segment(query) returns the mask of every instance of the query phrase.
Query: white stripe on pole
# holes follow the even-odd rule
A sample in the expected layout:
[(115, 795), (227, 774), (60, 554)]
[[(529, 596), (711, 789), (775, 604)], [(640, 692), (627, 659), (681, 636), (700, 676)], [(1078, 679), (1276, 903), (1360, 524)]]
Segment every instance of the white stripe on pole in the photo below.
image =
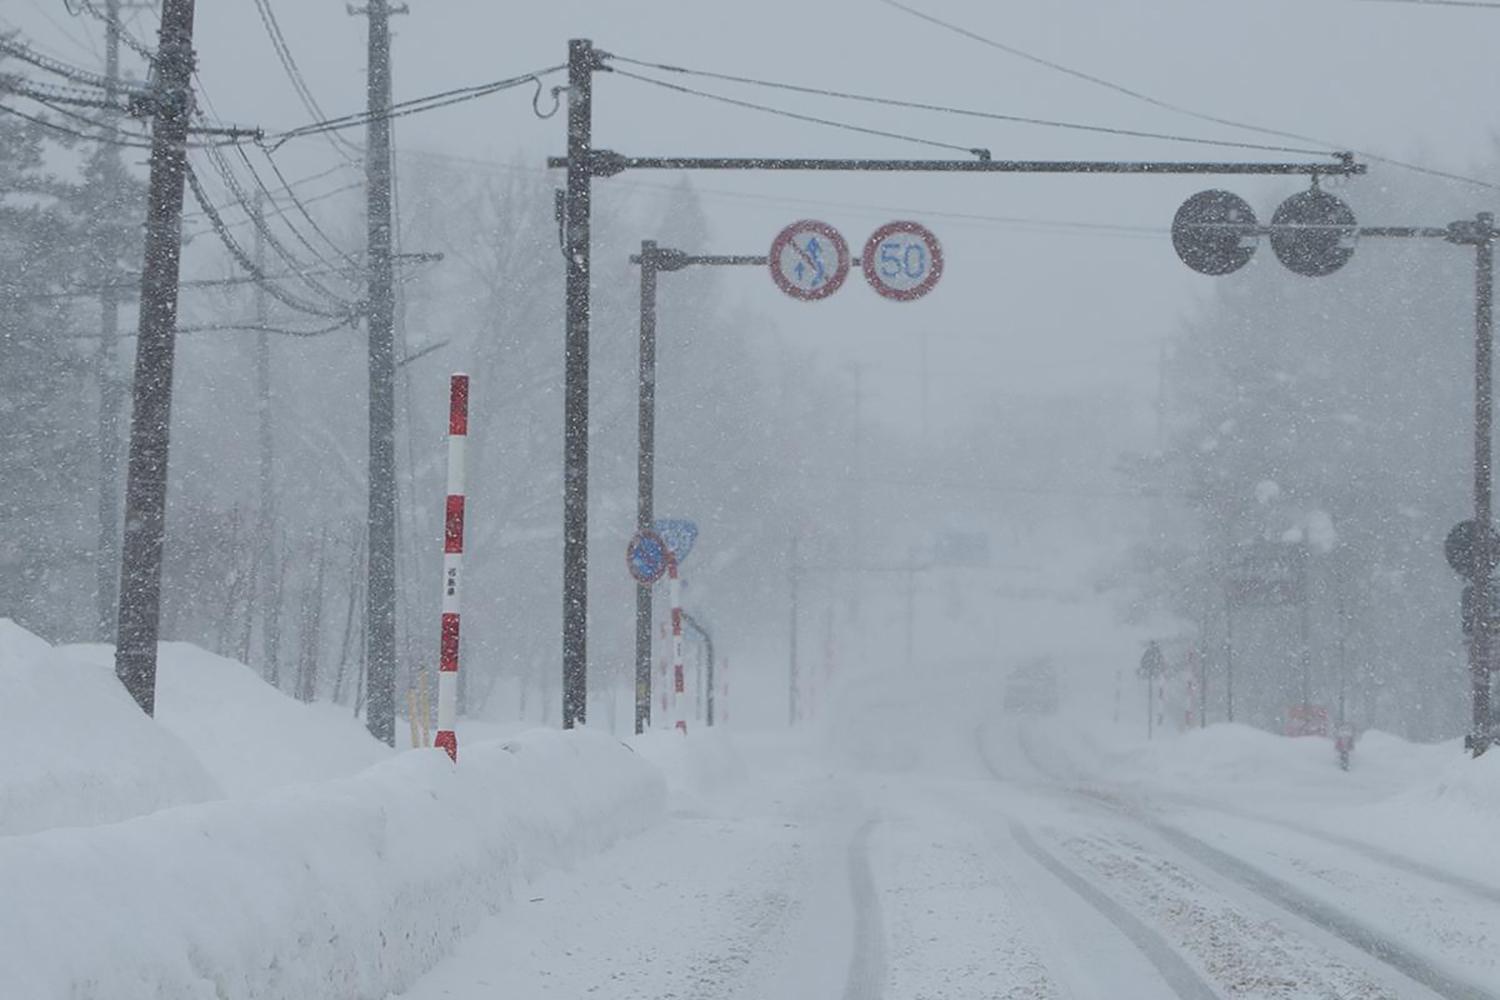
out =
[(443, 587), (440, 629), (440, 653), (438, 695), (438, 729), (434, 745), (445, 750), (454, 762), (457, 758), (456, 719), (459, 652), (461, 584), (465, 505), (464, 482), (464, 454), (468, 425), (469, 376), (455, 372), (450, 378), (450, 422), (448, 448), (448, 490), (445, 508)]
[(673, 669), (673, 687), (675, 711), (675, 728), (685, 735), (687, 731), (685, 712), (686, 708), (682, 626), (681, 588), (676, 559), (669, 556), (668, 563), (669, 585), (669, 599), (671, 607), (671, 650)]

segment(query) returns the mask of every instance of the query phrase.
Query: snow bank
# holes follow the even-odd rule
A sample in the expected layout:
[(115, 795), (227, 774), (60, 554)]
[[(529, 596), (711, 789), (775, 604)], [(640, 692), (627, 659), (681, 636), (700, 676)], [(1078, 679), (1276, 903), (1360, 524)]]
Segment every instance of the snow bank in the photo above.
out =
[[(294, 783), (320, 781), (350, 775), (390, 756), (391, 750), (371, 737), (362, 723), (345, 708), (326, 703), (305, 704), (268, 685), (253, 668), (186, 643), (168, 642), (159, 645), (156, 714), (157, 722), (188, 745), (228, 796), (248, 795)], [(87, 644), (59, 647), (59, 653), (109, 669), (112, 680), (113, 646)]]
[(706, 795), (733, 788), (744, 780), (747, 774), (746, 764), (734, 739), (722, 729), (699, 727), (686, 737), (674, 731), (656, 730), (630, 738), (630, 745), (646, 760), (662, 772), (668, 788), (674, 798)]
[(168, 807), (221, 797), (221, 790), (180, 740), (144, 715), (116, 679), (112, 669), (78, 662), (7, 619), (0, 619), (0, 802), (0, 835), (21, 834), (62, 826), (86, 826), (113, 822)]
[(664, 808), (665, 788), (659, 772), (628, 747), (600, 733), (537, 731), (503, 744), (466, 745), (458, 768), (437, 751), (407, 752), (347, 779), (287, 788), (260, 797), (179, 808), (104, 827), (0, 839), (0, 960), (6, 995), (36, 1000), (337, 997), (377, 999), (404, 988), (441, 958), (482, 918), (509, 904), (520, 881), (547, 867), (568, 864), (650, 824)]

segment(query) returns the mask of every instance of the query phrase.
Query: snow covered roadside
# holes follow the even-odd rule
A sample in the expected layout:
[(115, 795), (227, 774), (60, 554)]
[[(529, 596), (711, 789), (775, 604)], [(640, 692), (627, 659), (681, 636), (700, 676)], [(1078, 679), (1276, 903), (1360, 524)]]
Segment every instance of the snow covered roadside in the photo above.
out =
[(502, 744), (466, 745), (458, 768), (432, 750), (402, 754), (349, 778), (291, 787), (252, 798), (181, 807), (115, 824), (0, 839), (0, 959), (6, 995), (35, 999), (219, 998), (235, 1000), (300, 996), (378, 998), (402, 989), (446, 955), (475, 923), (505, 907), (518, 886), (547, 868), (570, 864), (652, 824), (664, 810), (666, 791), (660, 772), (628, 747), (601, 733), (537, 731)]
[(179, 737), (142, 714), (111, 671), (71, 658), (7, 619), (0, 619), (0, 770), (0, 836), (29, 833), (61, 826), (87, 826), (109, 823), (163, 809), (222, 797), (222, 790)]
[[(159, 644), (156, 721), (186, 744), (228, 797), (237, 797), (287, 785), (345, 777), (389, 757), (393, 751), (369, 736), (362, 722), (346, 708), (329, 703), (303, 703), (267, 684), (253, 668), (187, 643), (165, 642)], [(117, 686), (113, 673), (113, 646), (81, 643), (56, 647), (55, 656), (94, 665), (106, 683)]]

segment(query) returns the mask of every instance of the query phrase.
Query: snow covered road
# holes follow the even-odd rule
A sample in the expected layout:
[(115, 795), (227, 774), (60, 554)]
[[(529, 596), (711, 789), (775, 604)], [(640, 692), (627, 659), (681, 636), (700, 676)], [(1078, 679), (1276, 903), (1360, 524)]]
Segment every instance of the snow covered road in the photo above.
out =
[(722, 792), (682, 796), (667, 822), (579, 866), (538, 880), (529, 902), (489, 920), (446, 962), (402, 996), (407, 1000), (493, 997), (932, 999), (945, 998), (1318, 998), (1488, 1000), (1500, 999), (1500, 975), (1486, 942), (1500, 939), (1497, 888), (1398, 857), (1358, 851), (1285, 825), (1198, 805), (1151, 804), (1063, 769), (1038, 767), (1037, 736), (1003, 720), (978, 728), (964, 755), (957, 740), (938, 766), (865, 769), (833, 764), (817, 747), (779, 747), (770, 736), (741, 741), (751, 764), (745, 780)]

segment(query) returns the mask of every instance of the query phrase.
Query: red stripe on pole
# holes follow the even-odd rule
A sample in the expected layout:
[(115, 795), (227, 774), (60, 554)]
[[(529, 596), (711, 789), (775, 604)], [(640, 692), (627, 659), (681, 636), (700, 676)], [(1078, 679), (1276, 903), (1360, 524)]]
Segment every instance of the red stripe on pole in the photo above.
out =
[(469, 377), (463, 374), (453, 374), (450, 381), (450, 435), (467, 435), (468, 418)]
[(457, 755), (457, 747), (456, 732), (449, 730), (439, 730), (436, 735), (433, 746), (445, 750), (452, 760), (456, 763)]
[(463, 553), (464, 516), (465, 498), (461, 495), (448, 495), (446, 503), (445, 536), (444, 549), (445, 553)]
[(459, 649), (460, 618), (458, 613), (443, 613), (441, 620), (440, 659), (440, 671), (458, 671)]

